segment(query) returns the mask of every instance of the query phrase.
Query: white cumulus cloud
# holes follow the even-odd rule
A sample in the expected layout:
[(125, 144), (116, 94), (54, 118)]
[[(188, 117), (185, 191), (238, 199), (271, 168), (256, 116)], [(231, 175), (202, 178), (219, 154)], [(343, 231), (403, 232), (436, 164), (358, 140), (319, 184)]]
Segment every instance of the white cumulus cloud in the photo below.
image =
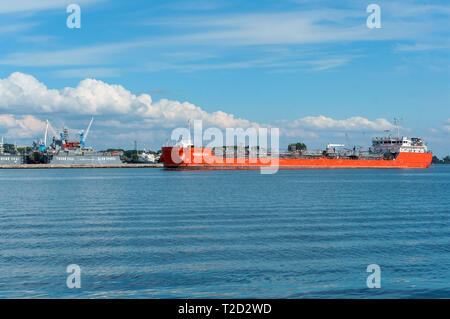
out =
[(42, 121), (31, 115), (17, 116), (10, 114), (0, 114), (0, 133), (6, 137), (17, 138), (30, 138), (40, 136), (45, 126), (45, 122)]
[(349, 131), (358, 132), (380, 132), (387, 129), (393, 129), (393, 125), (388, 120), (381, 118), (372, 120), (359, 116), (355, 116), (345, 119), (336, 119), (324, 116), (308, 116), (293, 120), (281, 120), (272, 122), (271, 125), (261, 125), (222, 111), (208, 112), (189, 102), (182, 102), (165, 99), (154, 101), (149, 94), (136, 95), (122, 86), (88, 78), (83, 80), (75, 87), (67, 87), (60, 89), (51, 89), (31, 75), (15, 72), (8, 77), (0, 80), (0, 133), (12, 138), (35, 138), (43, 135), (45, 124), (44, 120), (49, 118), (53, 127), (59, 130), (63, 126), (68, 126), (76, 133), (87, 125), (89, 116), (93, 115), (96, 119), (93, 131), (90, 135), (91, 142), (103, 143), (107, 141), (113, 144), (121, 139), (132, 140), (139, 137), (158, 145), (156, 138), (160, 139), (164, 135), (169, 138), (171, 129), (186, 125), (187, 120), (203, 120), (203, 127), (217, 127), (221, 129), (236, 127), (244, 128), (253, 127), (278, 127), (282, 135), (288, 138), (320, 139), (322, 137)]
[(242, 127), (257, 126), (257, 124), (244, 119), (238, 118), (231, 114), (220, 111), (209, 113), (189, 102), (182, 102), (163, 99), (154, 103), (149, 94), (135, 95), (120, 85), (110, 84), (94, 79), (84, 79), (75, 87), (67, 87), (60, 90), (47, 88), (44, 84), (31, 75), (16, 72), (4, 79), (0, 79), (0, 108), (9, 112), (24, 114), (31, 113), (66, 113), (92, 115), (139, 116), (150, 126), (172, 127), (184, 123), (189, 119), (201, 119), (208, 125), (220, 127)]

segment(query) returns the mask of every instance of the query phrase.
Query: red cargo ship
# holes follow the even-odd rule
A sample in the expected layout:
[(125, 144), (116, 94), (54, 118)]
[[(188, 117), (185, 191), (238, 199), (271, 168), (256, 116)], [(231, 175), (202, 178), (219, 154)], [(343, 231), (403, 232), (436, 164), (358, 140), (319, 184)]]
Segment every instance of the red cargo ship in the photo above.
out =
[(432, 153), (428, 151), (427, 147), (420, 138), (394, 137), (388, 136), (373, 139), (371, 148), (367, 151), (342, 149), (344, 145), (336, 144), (328, 144), (325, 151), (318, 152), (300, 151), (292, 150), (288, 152), (277, 154), (255, 155), (247, 148), (232, 148), (227, 153), (226, 148), (214, 148), (194, 147), (190, 145), (163, 147), (160, 161), (164, 163), (164, 167), (169, 169), (258, 169), (272, 167), (279, 169), (329, 168), (428, 168), (432, 160)]

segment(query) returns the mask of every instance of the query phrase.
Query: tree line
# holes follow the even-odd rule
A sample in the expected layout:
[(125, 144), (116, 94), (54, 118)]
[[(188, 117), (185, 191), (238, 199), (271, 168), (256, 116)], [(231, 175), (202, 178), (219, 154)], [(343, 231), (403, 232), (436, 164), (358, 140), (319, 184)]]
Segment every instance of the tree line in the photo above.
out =
[(450, 164), (450, 156), (447, 156), (442, 159), (439, 159), (437, 156), (433, 156), (432, 161), (433, 164)]

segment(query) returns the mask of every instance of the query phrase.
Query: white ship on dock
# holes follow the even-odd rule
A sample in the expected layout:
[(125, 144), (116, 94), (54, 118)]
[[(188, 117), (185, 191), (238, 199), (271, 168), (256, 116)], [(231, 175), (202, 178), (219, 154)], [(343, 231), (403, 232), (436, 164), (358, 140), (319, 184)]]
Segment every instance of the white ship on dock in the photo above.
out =
[(24, 162), (24, 156), (17, 153), (17, 149), (15, 154), (7, 153), (5, 152), (3, 136), (0, 143), (0, 165), (12, 165), (23, 164)]
[(39, 143), (35, 142), (33, 146), (34, 152), (38, 154), (39, 162), (47, 164), (89, 164), (93, 165), (98, 164), (121, 164), (122, 162), (121, 158), (122, 152), (102, 152), (96, 151), (92, 148), (85, 145), (85, 142), (93, 122), (93, 118), (92, 118), (86, 131), (81, 131), (79, 137), (79, 141), (70, 141), (68, 129), (64, 127), (58, 138), (54, 136), (50, 145), (47, 145), (47, 136), (49, 124), (48, 121), (45, 133), (44, 141)]

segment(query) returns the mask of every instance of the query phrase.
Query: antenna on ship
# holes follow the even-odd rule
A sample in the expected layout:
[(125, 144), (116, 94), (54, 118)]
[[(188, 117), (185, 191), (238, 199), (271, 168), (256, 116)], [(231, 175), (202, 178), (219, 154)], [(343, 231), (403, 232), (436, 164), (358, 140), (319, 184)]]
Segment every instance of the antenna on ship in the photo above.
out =
[(192, 147), (193, 145), (191, 138), (191, 119), (188, 119), (187, 124), (188, 122), (188, 138), (186, 142), (184, 140), (184, 136), (181, 137), (181, 143), (182, 147)]
[(403, 119), (399, 118), (394, 118), (394, 126), (396, 127), (397, 131), (397, 137), (400, 138), (400, 133), (399, 122)]
[(345, 138), (347, 147), (350, 147), (351, 143), (349, 136), (347, 132), (345, 132)]
[(189, 132), (188, 143), (190, 145), (192, 145), (191, 136), (191, 119), (188, 119), (188, 128)]

